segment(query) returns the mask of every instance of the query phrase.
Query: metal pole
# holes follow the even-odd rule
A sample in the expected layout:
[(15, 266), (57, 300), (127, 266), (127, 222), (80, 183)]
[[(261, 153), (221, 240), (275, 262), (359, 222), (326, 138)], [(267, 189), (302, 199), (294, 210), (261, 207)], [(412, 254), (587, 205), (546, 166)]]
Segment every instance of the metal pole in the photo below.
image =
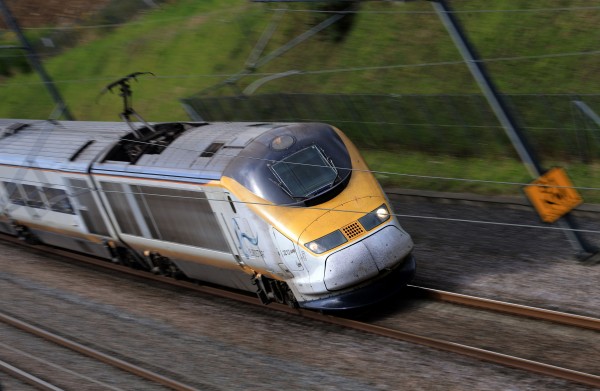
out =
[(17, 22), (3, 0), (0, 0), (0, 11), (3, 15), (8, 27), (15, 32), (21, 44), (21, 48), (25, 50), (28, 59), (31, 65), (39, 75), (43, 81), (52, 98), (57, 105), (64, 116), (68, 120), (72, 120), (74, 119), (62, 98), (58, 90), (55, 86), (52, 80), (45, 70), (37, 54), (24, 35)]
[(594, 122), (599, 128), (600, 126), (600, 115), (599, 115), (592, 110), (585, 102), (581, 101), (574, 100), (573, 103), (579, 110)]
[[(470, 43), (458, 20), (445, 0), (434, 0), (432, 5), (448, 32), (499, 121), (531, 176), (536, 179), (545, 172), (534, 152), (527, 141), (525, 136), (510, 113), (508, 107), (498, 92), (492, 80), (478, 56), (474, 48)], [(558, 221), (559, 225), (564, 228), (567, 236), (574, 249), (582, 255), (586, 253), (590, 255), (597, 253), (598, 249), (588, 243), (578, 231), (574, 231), (576, 228), (571, 217), (567, 214), (564, 218)]]

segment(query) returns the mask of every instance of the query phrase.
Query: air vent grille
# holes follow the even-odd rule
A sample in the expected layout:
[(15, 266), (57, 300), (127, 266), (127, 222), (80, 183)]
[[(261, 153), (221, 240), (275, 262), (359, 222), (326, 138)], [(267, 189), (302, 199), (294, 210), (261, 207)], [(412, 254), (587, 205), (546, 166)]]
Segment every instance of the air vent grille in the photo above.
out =
[(342, 228), (342, 231), (345, 236), (349, 239), (351, 239), (362, 234), (364, 230), (361, 225), (357, 222), (354, 222)]

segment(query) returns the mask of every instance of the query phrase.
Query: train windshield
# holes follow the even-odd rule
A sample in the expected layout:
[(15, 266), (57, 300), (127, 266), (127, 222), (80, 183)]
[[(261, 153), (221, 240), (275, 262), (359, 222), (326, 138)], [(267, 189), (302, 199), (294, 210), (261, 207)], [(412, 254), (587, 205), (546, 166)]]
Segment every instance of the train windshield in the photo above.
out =
[(307, 206), (318, 205), (333, 198), (345, 188), (351, 177), (352, 165), (350, 155), (344, 142), (332, 126), (318, 123), (297, 123), (295, 124), (281, 124), (253, 139), (224, 170), (223, 176), (235, 179), (240, 184), (261, 198), (277, 205), (290, 205)]
[(323, 191), (332, 187), (338, 175), (336, 168), (331, 163), (323, 154), (319, 148), (313, 145), (296, 152), (282, 160), (272, 165), (271, 168), (283, 189), (293, 198), (306, 199)]

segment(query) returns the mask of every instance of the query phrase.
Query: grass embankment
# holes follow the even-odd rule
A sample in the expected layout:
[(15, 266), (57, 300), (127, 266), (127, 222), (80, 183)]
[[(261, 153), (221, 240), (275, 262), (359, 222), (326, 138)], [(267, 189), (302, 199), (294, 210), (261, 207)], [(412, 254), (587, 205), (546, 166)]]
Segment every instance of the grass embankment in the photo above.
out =
[[(523, 164), (513, 159), (500, 159), (492, 160), (477, 158), (459, 158), (441, 155), (435, 156), (415, 152), (399, 153), (380, 151), (363, 150), (362, 153), (382, 186), (447, 192), (466, 193), (485, 195), (503, 195), (514, 196), (523, 195), (522, 187), (533, 180)], [(596, 164), (553, 162), (566, 169), (575, 187), (595, 188), (600, 189), (600, 166)], [(592, 189), (577, 189), (587, 203), (600, 203), (600, 192)]]
[[(114, 96), (105, 96), (98, 100), (98, 96), (103, 87), (117, 78), (135, 71), (152, 71), (157, 78), (148, 77), (132, 86), (134, 91), (134, 106), (149, 119), (155, 121), (180, 120), (187, 117), (180, 105), (178, 99), (192, 94), (222, 79), (224, 74), (229, 74), (241, 69), (240, 55), (231, 57), (249, 43), (242, 25), (244, 20), (261, 20), (262, 9), (251, 7), (246, 0), (208, 0), (200, 2), (184, 0), (145, 14), (118, 28), (102, 29), (82, 33), (83, 42), (59, 55), (45, 61), (46, 70), (52, 76), (75, 117), (84, 120), (116, 120), (121, 109), (120, 97)], [(0, 116), (18, 118), (46, 118), (53, 109), (53, 104), (36, 74), (22, 74), (11, 78), (1, 87), (2, 101)], [(36, 36), (41, 34), (37, 31), (32, 31)]]
[[(177, 100), (211, 86), (240, 70), (274, 14), (273, 9), (286, 5), (250, 3), (246, 0), (180, 0), (165, 4), (159, 9), (147, 12), (119, 28), (83, 29), (79, 45), (45, 61), (46, 68), (56, 81), (74, 114), (80, 119), (114, 119), (119, 109), (118, 99), (104, 99), (96, 104), (97, 94), (107, 82), (134, 71), (153, 71), (159, 78), (146, 80), (135, 87), (136, 105), (153, 120), (179, 119), (185, 116)], [(427, 93), (470, 93), (478, 90), (449, 37), (428, 2), (392, 3), (362, 3), (348, 30), (341, 31), (331, 28), (320, 33), (256, 70), (260, 73), (275, 73), (297, 69), (308, 73), (274, 80), (264, 85), (258, 92), (382, 93), (396, 94)], [(458, 14), (483, 58), (517, 57), (596, 50), (600, 37), (600, 14), (596, 9), (571, 11), (495, 12)], [(573, 55), (560, 57), (494, 62), (487, 64), (503, 93), (557, 93), (562, 92), (599, 93), (600, 81), (597, 77), (599, 55)], [(36, 74), (14, 76), (2, 85), (1, 117), (44, 118), (50, 113), (52, 104)], [(263, 54), (271, 52), (328, 16), (320, 13), (286, 12)], [(520, 1), (500, 0), (491, 5), (486, 0), (475, 0), (467, 2), (456, 2), (456, 10), (556, 8), (556, 2), (549, 0)], [(591, 5), (589, 0), (567, 0), (560, 3), (563, 8)], [(237, 85), (241, 89), (263, 75), (243, 78)], [(220, 95), (238, 93), (233, 88), (214, 91)], [(290, 6), (297, 11), (310, 7), (304, 3)], [(309, 73), (350, 68), (357, 70), (340, 72)], [(39, 39), (43, 32), (29, 29), (28, 33)], [(440, 64), (433, 66), (411, 66), (415, 64)]]
[[(151, 71), (158, 75), (134, 84), (134, 107), (151, 121), (180, 120), (187, 117), (177, 100), (215, 85), (241, 69), (273, 16), (273, 9), (289, 5), (251, 3), (246, 0), (180, 0), (167, 3), (120, 27), (83, 31), (79, 45), (45, 61), (45, 66), (56, 82), (76, 118), (86, 120), (115, 120), (122, 107), (118, 96), (105, 96), (97, 100), (100, 90), (110, 81), (134, 71)], [(295, 70), (306, 72), (265, 83), (258, 92), (369, 93), (393, 94), (434, 93), (475, 93), (479, 91), (428, 1), (418, 2), (378, 2), (360, 4), (360, 13), (353, 16), (348, 29), (330, 29), (302, 43), (256, 70), (260, 74), (242, 78), (233, 88), (215, 89), (212, 94), (235, 94), (266, 74)], [(479, 12), (458, 14), (483, 58), (526, 57), (597, 50), (600, 39), (600, 11), (583, 7), (600, 5), (600, 1), (566, 0), (560, 2), (560, 8), (582, 7), (578, 10), (542, 11), (558, 7), (554, 0), (499, 0), (491, 4), (484, 0), (474, 0), (467, 2), (454, 2), (456, 10), (490, 10), (538, 9), (530, 12)], [(487, 65), (502, 93), (600, 93), (600, 80), (597, 75), (600, 56), (582, 54), (491, 62)], [(514, 182), (530, 181), (520, 163), (510, 159), (465, 158), (461, 159), (403, 150), (365, 153), (372, 169), (409, 174)], [(0, 117), (27, 118), (46, 118), (52, 110), (53, 104), (36, 74), (18, 74), (1, 84)], [(387, 184), (426, 189), (487, 193), (516, 194), (521, 190), (511, 186), (459, 181), (428, 180), (397, 175), (380, 178)], [(299, 12), (315, 4), (289, 4), (294, 11), (285, 14), (263, 54), (269, 53), (326, 18), (329, 14)], [(600, 176), (593, 166), (571, 165), (570, 172), (577, 186), (600, 187)], [(44, 32), (27, 32), (39, 37)]]

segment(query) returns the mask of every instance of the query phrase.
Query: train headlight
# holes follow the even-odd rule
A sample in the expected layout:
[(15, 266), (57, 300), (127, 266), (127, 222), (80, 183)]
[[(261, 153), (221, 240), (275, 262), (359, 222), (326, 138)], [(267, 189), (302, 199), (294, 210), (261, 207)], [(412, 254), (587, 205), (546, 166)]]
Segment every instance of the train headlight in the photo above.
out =
[(388, 209), (386, 205), (382, 204), (381, 206), (369, 213), (359, 219), (359, 221), (364, 228), (368, 231), (388, 220), (390, 218), (390, 214)]
[(347, 240), (341, 231), (337, 230), (320, 238), (305, 244), (308, 249), (314, 253), (320, 254), (340, 245), (346, 242)]

